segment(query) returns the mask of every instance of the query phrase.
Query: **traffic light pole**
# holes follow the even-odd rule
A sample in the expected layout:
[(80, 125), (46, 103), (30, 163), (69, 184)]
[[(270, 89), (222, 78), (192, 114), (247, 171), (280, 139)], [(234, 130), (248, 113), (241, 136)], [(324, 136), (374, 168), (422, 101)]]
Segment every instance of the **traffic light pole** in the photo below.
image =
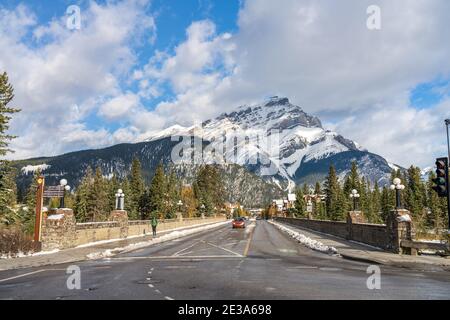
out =
[[(450, 236), (450, 181), (450, 177), (446, 177), (449, 179), (448, 182), (447, 181), (449, 187), (447, 189), (447, 204), (448, 222), (448, 233)], [(447, 140), (448, 154), (448, 158), (450, 162), (450, 137), (449, 133), (450, 119), (446, 119), (445, 121), (447, 133)], [(447, 172), (449, 172), (449, 170), (447, 167)]]

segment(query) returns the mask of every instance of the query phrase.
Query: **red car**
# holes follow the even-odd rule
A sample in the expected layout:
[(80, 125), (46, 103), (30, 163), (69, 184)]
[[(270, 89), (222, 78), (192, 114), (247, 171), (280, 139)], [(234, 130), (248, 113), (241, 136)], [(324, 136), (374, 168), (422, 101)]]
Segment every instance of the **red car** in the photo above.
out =
[(243, 218), (237, 218), (232, 221), (232, 225), (233, 229), (236, 228), (243, 228), (247, 227), (245, 225), (245, 219)]

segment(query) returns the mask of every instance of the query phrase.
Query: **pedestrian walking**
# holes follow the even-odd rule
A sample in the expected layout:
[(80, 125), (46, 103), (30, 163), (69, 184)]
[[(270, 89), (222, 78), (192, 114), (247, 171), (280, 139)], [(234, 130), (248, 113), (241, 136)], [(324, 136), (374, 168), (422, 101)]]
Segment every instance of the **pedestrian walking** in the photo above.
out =
[(156, 233), (157, 229), (158, 221), (156, 217), (157, 216), (153, 216), (151, 223), (153, 234), (153, 236), (156, 236), (157, 232)]

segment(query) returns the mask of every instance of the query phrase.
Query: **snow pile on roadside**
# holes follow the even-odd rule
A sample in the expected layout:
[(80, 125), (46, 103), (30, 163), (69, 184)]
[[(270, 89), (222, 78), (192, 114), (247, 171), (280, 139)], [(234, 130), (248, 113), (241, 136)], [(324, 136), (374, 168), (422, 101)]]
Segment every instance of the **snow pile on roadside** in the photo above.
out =
[(4, 254), (0, 255), (0, 259), (11, 259), (27, 257), (35, 256), (39, 256), (51, 254), (59, 252), (59, 249), (55, 249), (55, 250), (48, 251), (32, 252), (25, 253), (21, 251), (20, 251), (17, 253), (13, 254), (9, 253), (10, 254)]
[(290, 235), (290, 236), (298, 241), (307, 247), (311, 249), (325, 253), (332, 254), (337, 254), (337, 249), (333, 247), (330, 247), (325, 245), (319, 241), (310, 238), (298, 232), (279, 223), (272, 221), (268, 222), (272, 224), (278, 228), (282, 231)]
[(222, 222), (200, 226), (195, 228), (185, 230), (175, 231), (169, 233), (161, 236), (157, 238), (146, 241), (131, 244), (124, 247), (120, 247), (99, 252), (92, 253), (87, 255), (87, 258), (92, 260), (102, 258), (110, 257), (120, 253), (124, 253), (156, 244), (168, 241), (187, 236), (192, 234), (211, 229), (230, 223), (229, 221)]

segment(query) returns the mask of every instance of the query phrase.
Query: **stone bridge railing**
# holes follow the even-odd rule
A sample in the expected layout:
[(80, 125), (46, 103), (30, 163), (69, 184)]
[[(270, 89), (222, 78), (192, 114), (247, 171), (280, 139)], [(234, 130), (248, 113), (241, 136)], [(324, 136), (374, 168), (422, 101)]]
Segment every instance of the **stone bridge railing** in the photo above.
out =
[[(110, 221), (102, 222), (76, 223), (72, 209), (59, 209), (45, 213), (43, 217), (41, 242), (42, 250), (49, 250), (70, 248), (98, 241), (127, 239), (127, 237), (151, 234), (152, 230), (149, 220), (139, 221), (128, 221), (127, 211), (113, 211), (110, 216)], [(176, 219), (158, 220), (158, 232), (217, 222), (226, 220), (225, 216), (219, 215), (217, 217), (189, 218), (182, 218), (181, 215)]]
[(411, 241), (413, 237), (414, 233), (410, 216), (407, 210), (400, 209), (391, 211), (386, 225), (364, 223), (361, 212), (349, 212), (346, 222), (290, 218), (283, 218), (279, 217), (275, 220), (293, 225), (332, 235), (346, 239), (355, 241), (373, 246), (396, 253), (413, 253), (410, 247), (402, 246), (402, 241)]

